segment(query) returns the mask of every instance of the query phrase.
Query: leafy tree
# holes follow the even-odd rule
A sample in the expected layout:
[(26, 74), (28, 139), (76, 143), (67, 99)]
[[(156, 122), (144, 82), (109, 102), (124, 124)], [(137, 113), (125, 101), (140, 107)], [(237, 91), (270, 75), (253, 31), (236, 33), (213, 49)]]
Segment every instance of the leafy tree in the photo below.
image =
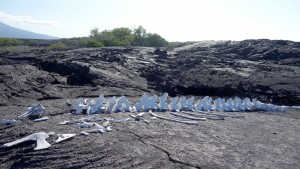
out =
[(134, 39), (134, 45), (141, 46), (143, 46), (145, 42), (146, 33), (146, 29), (145, 29), (141, 26), (137, 27), (139, 28), (134, 29), (133, 33)]
[(146, 36), (145, 41), (145, 46), (156, 47), (162, 47), (167, 45), (169, 43), (166, 40), (159, 35), (155, 33), (154, 34), (150, 33), (149, 32)]
[(91, 39), (87, 39), (89, 40), (83, 40), (80, 42), (81, 46), (88, 47), (104, 47), (104, 44), (102, 42), (98, 42), (98, 41)]
[(90, 30), (90, 36), (95, 38), (96, 37), (99, 35), (99, 29), (98, 28), (94, 28)]
[[(132, 30), (128, 28), (123, 27), (119, 28), (116, 28), (112, 30), (105, 30), (101, 32), (99, 32), (98, 28), (95, 28), (90, 31), (90, 36), (91, 40), (85, 45), (92, 47), (95, 45), (97, 46), (101, 46), (101, 42), (104, 46), (128, 46), (132, 45), (141, 46), (162, 47), (167, 45), (169, 43), (163, 38), (157, 34), (147, 33), (145, 29), (141, 26), (137, 28)], [(100, 42), (99, 44), (96, 44), (96, 42)]]

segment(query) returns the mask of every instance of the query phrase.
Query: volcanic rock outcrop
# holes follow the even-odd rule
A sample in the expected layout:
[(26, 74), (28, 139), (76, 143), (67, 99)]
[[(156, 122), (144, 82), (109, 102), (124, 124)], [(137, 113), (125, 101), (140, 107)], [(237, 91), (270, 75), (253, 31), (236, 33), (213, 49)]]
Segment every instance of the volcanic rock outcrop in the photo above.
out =
[(144, 92), (158, 93), (167, 92), (172, 96), (179, 95), (184, 95), (232, 97), (234, 96), (256, 98), (262, 101), (276, 104), (295, 105), (300, 103), (300, 42), (261, 39), (261, 40), (229, 41), (206, 41), (198, 42), (171, 49), (140, 47), (116, 47), (94, 48), (84, 48), (53, 52), (48, 52), (36, 50), (24, 53), (0, 53), (0, 83), (1, 93), (0, 105), (8, 105), (13, 101), (20, 101), (25, 98), (43, 100), (66, 98), (89, 97), (97, 97), (101, 94), (108, 95), (114, 95), (137, 96)]

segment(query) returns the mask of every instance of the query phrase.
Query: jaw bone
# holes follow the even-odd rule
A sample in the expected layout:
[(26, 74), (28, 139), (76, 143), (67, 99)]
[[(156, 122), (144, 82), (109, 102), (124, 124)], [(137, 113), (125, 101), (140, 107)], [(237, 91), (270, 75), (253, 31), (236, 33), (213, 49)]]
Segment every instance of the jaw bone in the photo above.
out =
[(35, 150), (39, 150), (49, 148), (51, 145), (45, 140), (50, 136), (44, 132), (39, 132), (41, 133), (35, 133), (25, 137), (21, 139), (19, 139), (15, 141), (7, 143), (2, 146), (6, 147), (10, 147), (26, 141), (32, 140), (37, 141), (37, 146), (33, 149)]

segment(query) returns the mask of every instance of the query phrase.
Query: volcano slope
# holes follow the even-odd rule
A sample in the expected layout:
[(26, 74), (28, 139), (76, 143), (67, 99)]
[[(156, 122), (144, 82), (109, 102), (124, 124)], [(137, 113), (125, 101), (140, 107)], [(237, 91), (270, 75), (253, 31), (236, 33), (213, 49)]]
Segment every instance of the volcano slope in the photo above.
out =
[[(27, 107), (34, 103), (40, 103), (45, 106), (49, 120), (37, 124), (29, 120), (18, 121), (16, 125), (10, 126), (1, 125), (0, 145), (36, 132), (74, 133), (78, 135), (81, 130), (74, 125), (66, 126), (58, 125), (59, 121), (78, 119), (85, 115), (72, 116), (68, 114), (70, 109), (65, 104), (66, 100), (81, 97), (98, 97), (100, 93), (108, 97), (113, 95), (117, 96), (125, 95), (134, 103), (144, 91), (157, 95), (167, 91), (171, 96), (182, 95), (233, 97), (255, 97), (264, 102), (288, 105), (300, 105), (300, 43), (288, 41), (247, 40), (238, 42), (226, 41), (209, 41), (199, 42), (171, 49), (160, 49), (140, 47), (126, 47), (86, 48), (52, 52), (47, 52), (40, 50), (34, 50), (22, 53), (1, 53), (0, 68), (0, 119), (12, 119), (24, 112)], [(103, 134), (95, 133), (88, 136), (77, 136), (73, 139), (59, 144), (52, 144), (56, 138), (51, 137), (47, 140), (53, 145), (49, 149), (38, 151), (33, 151), (34, 143), (30, 142), (9, 148), (0, 147), (0, 168), (300, 168), (299, 110), (291, 109), (286, 113), (264, 113), (260, 112), (226, 113), (228, 115), (242, 115), (244, 118), (226, 118), (222, 121), (207, 120), (196, 125), (189, 125), (159, 120), (151, 120), (149, 125), (142, 122), (112, 124), (112, 132)], [(116, 113), (114, 114), (101, 114), (100, 117), (128, 118), (129, 113)], [(167, 112), (160, 115), (171, 115)], [(151, 119), (147, 113), (145, 118)]]

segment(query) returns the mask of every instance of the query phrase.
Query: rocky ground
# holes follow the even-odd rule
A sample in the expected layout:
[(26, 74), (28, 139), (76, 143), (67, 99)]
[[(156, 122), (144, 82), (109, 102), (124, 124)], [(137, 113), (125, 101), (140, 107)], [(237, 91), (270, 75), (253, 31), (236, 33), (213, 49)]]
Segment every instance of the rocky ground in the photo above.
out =
[[(171, 49), (160, 49), (140, 47), (124, 47), (77, 49), (53, 52), (46, 52), (42, 50), (36, 50), (20, 53), (0, 53), (0, 119), (11, 119), (24, 112), (27, 107), (34, 103), (43, 103), (50, 119), (44, 122), (36, 123), (29, 120), (20, 121), (14, 126), (0, 126), (0, 145), (39, 131), (62, 133), (72, 133), (79, 134), (80, 130), (75, 125), (65, 126), (57, 125), (63, 119), (77, 119), (82, 116), (73, 116), (69, 114), (69, 108), (64, 105), (66, 100), (81, 97), (98, 97), (100, 93), (108, 97), (113, 95), (117, 96), (124, 95), (135, 101), (145, 91), (156, 95), (167, 91), (171, 96), (180, 95), (194, 95), (200, 97), (207, 95), (215, 97), (255, 97), (264, 102), (282, 105), (300, 105), (300, 43), (288, 41), (248, 40), (239, 42), (225, 41), (205, 41)], [(299, 110), (291, 109), (286, 113), (265, 113), (259, 112), (237, 113), (225, 113), (231, 115), (242, 115), (244, 118), (225, 118), (225, 120), (208, 120), (196, 125), (179, 124), (158, 119), (152, 120), (149, 125), (142, 122), (112, 124), (113, 131), (108, 133), (85, 136), (77, 136), (73, 139), (59, 144), (53, 144), (48, 150), (33, 151), (34, 143), (30, 142), (11, 148), (0, 147), (0, 168), (159, 168), (300, 168), (299, 116)], [(128, 117), (128, 113), (121, 114), (104, 114), (100, 117), (112, 117), (120, 119)], [(47, 140), (51, 143), (57, 138), (52, 137)], [(172, 116), (167, 112), (160, 115)], [(150, 119), (150, 115), (146, 114), (146, 118)]]

